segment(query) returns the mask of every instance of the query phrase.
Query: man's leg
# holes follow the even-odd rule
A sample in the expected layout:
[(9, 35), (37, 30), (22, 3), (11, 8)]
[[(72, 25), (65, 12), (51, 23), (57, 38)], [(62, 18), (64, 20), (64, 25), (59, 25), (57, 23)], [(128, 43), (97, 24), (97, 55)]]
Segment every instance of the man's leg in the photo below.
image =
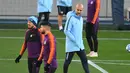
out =
[(87, 59), (86, 55), (84, 50), (82, 50), (77, 52), (76, 52), (78, 56), (79, 56), (82, 63), (82, 65), (85, 71), (85, 73), (91, 73), (89, 71)]
[(91, 35), (92, 37), (92, 28), (91, 24), (87, 23), (86, 24), (86, 29), (85, 30), (86, 34), (86, 38), (91, 52), (86, 56), (89, 56), (94, 53), (93, 41)]
[(70, 64), (75, 52), (70, 52), (66, 53), (66, 56), (63, 68), (63, 73), (68, 73), (68, 69), (69, 65)]
[(39, 23), (40, 22), (42, 17), (44, 13), (45, 12), (40, 12), (38, 16), (38, 25)]
[(62, 23), (63, 15), (58, 15), (58, 22), (59, 30), (62, 30), (63, 28)]
[(40, 67), (42, 63), (42, 61), (38, 62), (37, 63), (37, 58), (32, 58), (32, 73), (39, 73)]
[(94, 49), (95, 55), (96, 53), (98, 57), (97, 50), (98, 52), (98, 39), (97, 39), (98, 27), (99, 23), (95, 23), (97, 24), (94, 24), (93, 31), (92, 32), (92, 36), (94, 45)]
[(49, 21), (49, 18), (50, 12), (44, 12), (44, 21)]
[(32, 63), (33, 63), (31, 58), (28, 58), (28, 67), (29, 73), (32, 73)]
[[(36, 69), (36, 73), (39, 73), (41, 64), (42, 64), (42, 60), (39, 62), (37, 62)], [(37, 60), (37, 59), (36, 58), (36, 60)]]
[(55, 72), (57, 68), (51, 67), (48, 73), (55, 73)]
[(61, 30), (63, 30), (62, 21), (65, 10), (65, 7), (61, 6), (57, 6), (58, 10), (58, 22), (59, 30), (63, 31)]
[(71, 11), (72, 11), (72, 7), (66, 7), (65, 10), (65, 14), (66, 16), (68, 12)]
[(98, 50), (98, 43), (97, 34), (93, 34), (92, 39), (93, 37), (94, 47), (94, 52), (97, 52)]

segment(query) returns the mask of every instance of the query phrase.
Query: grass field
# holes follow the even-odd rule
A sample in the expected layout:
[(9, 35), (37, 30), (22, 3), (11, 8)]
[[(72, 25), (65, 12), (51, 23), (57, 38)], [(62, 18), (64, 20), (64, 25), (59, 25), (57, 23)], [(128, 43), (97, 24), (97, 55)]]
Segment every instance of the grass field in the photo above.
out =
[[(129, 42), (130, 44), (130, 32), (128, 31), (99, 31), (98, 38), (99, 36), (99, 57), (97, 58), (87, 58), (102, 68), (110, 73), (130, 73), (130, 53), (128, 53), (125, 49), (126, 46)], [(28, 73), (27, 64), (27, 52), (25, 52), (24, 57), (23, 55), (22, 59), (19, 64), (15, 64), (14, 60), (18, 55), (21, 48), (22, 42), (24, 41), (23, 38), (25, 31), (26, 30), (0, 30), (0, 50), (1, 48), (0, 55), (0, 73)], [(65, 54), (65, 36), (63, 33), (63, 32), (56, 31), (52, 31), (56, 37), (57, 39), (57, 52), (58, 64), (58, 68), (56, 72), (57, 73), (63, 73), (62, 70)], [(72, 62), (69, 68), (69, 73), (84, 73), (82, 66), (76, 54), (73, 59), (75, 60), (77, 60)], [(93, 73), (103, 73), (94, 67), (90, 65), (89, 66), (90, 72)], [(89, 49), (84, 35), (84, 42), (86, 53), (89, 53)], [(40, 72), (41, 73), (43, 73), (43, 63)]]

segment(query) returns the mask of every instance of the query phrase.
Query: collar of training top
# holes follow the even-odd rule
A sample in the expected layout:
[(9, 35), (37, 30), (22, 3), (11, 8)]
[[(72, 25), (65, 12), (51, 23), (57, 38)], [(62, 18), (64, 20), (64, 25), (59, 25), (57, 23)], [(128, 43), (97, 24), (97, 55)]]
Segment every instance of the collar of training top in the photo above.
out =
[(81, 16), (82, 17), (80, 13), (79, 17), (77, 14), (76, 16), (76, 11), (74, 9), (73, 14), (74, 12), (74, 17), (80, 20)]

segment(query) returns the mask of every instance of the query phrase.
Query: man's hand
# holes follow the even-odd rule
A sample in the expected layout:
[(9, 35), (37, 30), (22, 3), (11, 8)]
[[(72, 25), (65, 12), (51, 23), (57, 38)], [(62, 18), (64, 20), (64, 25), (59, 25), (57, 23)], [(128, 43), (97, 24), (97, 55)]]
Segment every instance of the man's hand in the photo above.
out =
[(39, 66), (42, 64), (42, 60), (39, 61), (39, 59), (36, 63), (37, 67), (41, 67)]
[(15, 63), (19, 63), (20, 60), (22, 56), (20, 55), (15, 59)]
[(88, 25), (95, 25), (91, 22), (87, 22)]
[(47, 72), (49, 71), (50, 66), (51, 65), (47, 63), (45, 67), (44, 66), (44, 71)]
[(90, 22), (86, 22), (86, 28), (89, 29), (93, 29), (94, 25), (94, 24)]

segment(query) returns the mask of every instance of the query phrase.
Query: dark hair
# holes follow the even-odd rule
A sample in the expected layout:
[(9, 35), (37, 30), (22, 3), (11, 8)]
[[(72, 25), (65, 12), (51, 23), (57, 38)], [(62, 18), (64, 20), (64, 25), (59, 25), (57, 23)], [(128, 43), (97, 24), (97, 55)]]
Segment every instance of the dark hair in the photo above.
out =
[(47, 21), (40, 21), (39, 25), (42, 26), (40, 25), (46, 26), (50, 26), (51, 28), (51, 23)]

